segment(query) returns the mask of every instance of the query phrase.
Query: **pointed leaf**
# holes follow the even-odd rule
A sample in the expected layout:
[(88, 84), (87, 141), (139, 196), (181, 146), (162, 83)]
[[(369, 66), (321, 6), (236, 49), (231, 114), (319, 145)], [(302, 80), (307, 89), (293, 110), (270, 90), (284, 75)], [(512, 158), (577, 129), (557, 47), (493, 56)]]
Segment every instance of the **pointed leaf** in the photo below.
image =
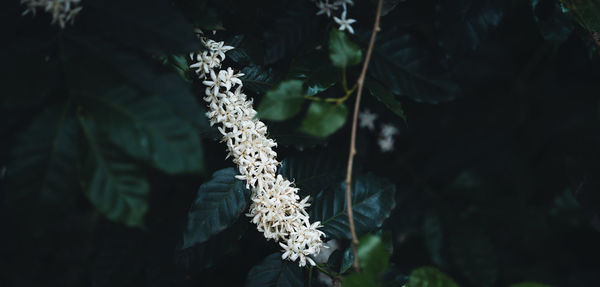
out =
[(343, 127), (346, 121), (348, 112), (346, 106), (343, 104), (335, 104), (331, 103), (314, 101), (310, 105), (307, 114), (301, 124), (300, 131), (316, 137), (327, 137)]
[(261, 66), (257, 65), (250, 65), (244, 67), (241, 71), (244, 75), (242, 79), (245, 89), (261, 94), (272, 88), (276, 81), (273, 73), (271, 68), (267, 69)]
[(286, 178), (292, 181), (299, 187), (302, 194), (310, 195), (314, 196), (319, 192), (327, 189), (333, 186), (337, 187), (337, 183), (343, 180), (345, 176), (345, 167), (342, 159), (337, 157), (332, 150), (325, 150), (321, 152), (303, 152), (288, 157), (283, 160), (278, 172)]
[(183, 235), (183, 248), (188, 248), (194, 245), (202, 243), (206, 241), (211, 237), (225, 229), (235, 222), (247, 207), (250, 192), (245, 187), (243, 182), (235, 178), (236, 172), (234, 168), (227, 168), (215, 172), (210, 181), (206, 182), (200, 186), (197, 196), (188, 213), (188, 220), (187, 227)]
[(304, 287), (304, 279), (301, 268), (296, 263), (288, 261), (282, 261), (280, 253), (275, 253), (268, 256), (260, 263), (251, 269), (248, 274), (245, 285), (247, 287)]
[(405, 121), (406, 121), (406, 116), (402, 107), (401, 102), (397, 100), (393, 94), (387, 89), (380, 84), (373, 80), (367, 79), (365, 82), (365, 87), (370, 91), (371, 95), (375, 97), (381, 102), (389, 109)]
[[(389, 215), (395, 204), (394, 198), (396, 189), (395, 185), (387, 180), (371, 174), (367, 174), (359, 177), (353, 182), (352, 189), (352, 207), (355, 226), (357, 234), (362, 234), (381, 226), (383, 222)], [(322, 222), (323, 226), (322, 230), (328, 237), (336, 239), (350, 239), (349, 227), (346, 208), (345, 191), (345, 185), (343, 182), (335, 192), (327, 191), (319, 193), (314, 199), (310, 211), (311, 219)]]
[(409, 281), (406, 285), (406, 287), (459, 287), (450, 277), (440, 271), (436, 268), (432, 267), (422, 267), (412, 271), (409, 277)]

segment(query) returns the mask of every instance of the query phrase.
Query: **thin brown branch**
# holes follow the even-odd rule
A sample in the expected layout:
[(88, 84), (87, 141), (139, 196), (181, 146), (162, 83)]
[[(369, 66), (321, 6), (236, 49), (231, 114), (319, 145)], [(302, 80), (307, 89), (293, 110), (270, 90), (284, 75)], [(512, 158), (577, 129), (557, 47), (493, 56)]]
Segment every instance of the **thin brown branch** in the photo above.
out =
[(352, 240), (352, 246), (354, 258), (353, 267), (356, 272), (360, 272), (357, 250), (358, 240), (356, 234), (353, 218), (351, 198), (351, 188), (352, 176), (353, 160), (356, 153), (356, 142), (357, 120), (360, 106), (360, 102), (365, 78), (373, 49), (377, 32), (380, 30), (379, 25), (381, 14), (383, 0), (379, 0), (378, 2), (374, 25), (361, 73), (357, 81), (357, 95), (355, 103), (352, 125), (349, 156), (348, 161), (346, 183), (346, 197), (348, 218)]

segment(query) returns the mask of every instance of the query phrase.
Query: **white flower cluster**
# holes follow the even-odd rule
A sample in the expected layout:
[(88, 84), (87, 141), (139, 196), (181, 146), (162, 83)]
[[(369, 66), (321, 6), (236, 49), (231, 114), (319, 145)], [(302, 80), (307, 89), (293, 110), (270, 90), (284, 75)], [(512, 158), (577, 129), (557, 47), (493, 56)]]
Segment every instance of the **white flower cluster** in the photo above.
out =
[(323, 14), (331, 17), (334, 12), (341, 8), (342, 8), (342, 12), (340, 18), (333, 16), (334, 21), (338, 24), (341, 31), (346, 30), (353, 35), (354, 31), (351, 25), (357, 21), (354, 19), (347, 19), (347, 5), (353, 5), (353, 0), (317, 0), (316, 5), (319, 10), (316, 15), (321, 15)]
[[(393, 151), (394, 147), (394, 136), (398, 134), (398, 129), (394, 126), (390, 124), (383, 124), (377, 141), (380, 148), (382, 152), (388, 152)], [(372, 131), (375, 129), (375, 120), (377, 119), (378, 115), (367, 109), (358, 114), (359, 120), (359, 126), (368, 129)]]
[(23, 4), (26, 6), (26, 10), (21, 15), (26, 15), (30, 13), (35, 16), (37, 9), (42, 9), (49, 13), (51, 13), (53, 18), (51, 23), (53, 24), (57, 23), (63, 30), (68, 22), (73, 23), (75, 18), (82, 9), (79, 5), (80, 5), (81, 0), (21, 0), (21, 4)]
[(319, 230), (320, 222), (310, 223), (306, 208), (310, 205), (307, 197), (301, 200), (293, 183), (276, 174), (279, 163), (276, 159), (277, 154), (273, 149), (277, 144), (271, 139), (267, 138), (267, 126), (256, 118), (256, 112), (252, 106), (252, 101), (242, 91), (243, 84), (240, 78), (243, 74), (234, 72), (231, 68), (220, 69), (225, 53), (234, 48), (200, 36), (208, 51), (190, 54), (194, 63), (190, 67), (194, 69), (206, 87), (204, 99), (210, 108), (207, 114), (211, 125), (220, 124), (218, 129), (223, 136), (222, 141), (227, 144), (228, 155), (238, 167), (239, 173), (236, 178), (246, 181), (246, 187), (252, 190), (251, 204), (248, 215), (267, 239), (274, 239), (284, 249), (282, 258), (294, 261), (299, 260), (299, 265), (304, 266), (308, 263), (315, 266), (315, 262), (309, 257), (319, 253), (323, 243), (321, 237), (325, 234)]

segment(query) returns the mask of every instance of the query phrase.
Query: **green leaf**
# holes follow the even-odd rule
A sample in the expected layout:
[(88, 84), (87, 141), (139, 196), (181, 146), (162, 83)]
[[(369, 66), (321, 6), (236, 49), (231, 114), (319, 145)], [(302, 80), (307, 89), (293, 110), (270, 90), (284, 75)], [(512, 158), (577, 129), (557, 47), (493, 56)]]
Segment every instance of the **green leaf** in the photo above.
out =
[(190, 52), (200, 50), (200, 43), (193, 33), (193, 27), (185, 18), (181, 12), (167, 1), (161, 0), (140, 0), (122, 1), (88, 0), (85, 5), (85, 15), (78, 19), (80, 26), (87, 28), (86, 33), (100, 35), (111, 41), (117, 41), (132, 47), (168, 54)]
[(385, 247), (381, 238), (375, 235), (368, 234), (363, 236), (359, 240), (359, 244), (357, 248), (357, 253), (361, 270), (365, 273), (372, 274), (376, 279), (388, 268), (389, 254)]
[(436, 268), (432, 267), (421, 267), (412, 271), (409, 277), (409, 281), (406, 285), (406, 287), (458, 287), (454, 280), (449, 277), (445, 274), (440, 271)]
[(380, 84), (373, 80), (367, 79), (365, 82), (365, 87), (370, 91), (371, 95), (378, 99), (381, 102), (389, 109), (405, 121), (406, 121), (406, 116), (402, 107), (401, 102), (397, 100), (393, 94), (387, 89)]
[(343, 251), (339, 250), (335, 250), (330, 256), (327, 263), (328, 267), (334, 270), (339, 270), (337, 273), (342, 274), (349, 270), (352, 267), (354, 258), (354, 257), (351, 245)]
[(258, 116), (262, 119), (277, 121), (281, 121), (295, 116), (300, 110), (304, 99), (304, 95), (301, 81), (297, 80), (287, 80), (282, 82), (276, 87), (267, 92), (258, 107)]
[[(383, 222), (389, 215), (395, 204), (394, 198), (396, 189), (395, 185), (386, 179), (378, 177), (372, 174), (368, 174), (359, 177), (354, 180), (352, 188), (352, 207), (355, 226), (357, 234), (362, 234), (381, 226)], [(310, 215), (311, 219), (321, 222), (324, 226), (322, 230), (329, 238), (340, 239), (350, 239), (349, 227), (346, 208), (345, 191), (345, 184), (343, 183), (334, 192), (328, 191), (321, 192), (316, 196), (310, 209)]]
[[(6, 198), (6, 206), (13, 216), (22, 218), (25, 228), (31, 228), (34, 236), (50, 227), (52, 223), (62, 220), (61, 216), (69, 212), (78, 190), (76, 162), (78, 151), (77, 143), (79, 132), (74, 116), (74, 109), (68, 102), (61, 105), (48, 106), (40, 115), (34, 117), (30, 125), (18, 135), (10, 154), (10, 161), (7, 169), (5, 190)], [(37, 213), (31, 213), (33, 209)]]
[(327, 54), (322, 49), (317, 51), (314, 51), (298, 56), (293, 59), (287, 74), (287, 78), (300, 79), (304, 81), (307, 88), (307, 96), (313, 96), (326, 90), (333, 86), (338, 81), (340, 73), (338, 69), (331, 65)]
[(344, 32), (337, 29), (333, 28), (330, 33), (329, 44), (329, 53), (330, 59), (334, 66), (340, 68), (345, 68), (351, 66), (356, 65), (360, 63), (362, 59), (362, 52), (356, 44), (349, 40)]
[(509, 287), (552, 287), (549, 285), (533, 282), (519, 282), (521, 283), (517, 283), (509, 285)]
[(423, 222), (422, 230), (424, 238), (424, 243), (430, 255), (431, 260), (438, 266), (444, 266), (445, 262), (443, 254), (444, 232), (441, 217), (433, 211), (428, 211), (425, 215)]
[(317, 137), (326, 137), (332, 134), (344, 126), (347, 117), (348, 111), (344, 104), (336, 104), (317, 101), (313, 101), (310, 105), (307, 114), (301, 124), (299, 130), (310, 135)]
[(123, 223), (128, 226), (144, 227), (144, 217), (148, 209), (148, 201), (150, 186), (146, 180), (143, 172), (132, 160), (123, 154), (104, 138), (98, 135), (97, 127), (98, 121), (93, 118), (85, 118), (79, 115), (79, 121), (88, 145), (87, 154), (81, 157), (83, 164), (82, 185), (85, 190), (85, 194), (93, 205), (110, 220)]
[(248, 274), (245, 285), (247, 287), (304, 287), (304, 279), (301, 268), (295, 262), (283, 261), (280, 253), (275, 253), (268, 256), (260, 263), (251, 269)]
[(377, 280), (373, 277), (368, 274), (360, 273), (354, 273), (356, 274), (351, 274), (342, 278), (342, 285), (345, 287), (379, 287), (381, 286)]
[(188, 248), (194, 245), (202, 243), (206, 241), (215, 234), (220, 232), (228, 227), (236, 221), (242, 212), (247, 208), (249, 193), (243, 182), (235, 178), (236, 172), (234, 168), (227, 168), (215, 172), (211, 180), (201, 185), (196, 198), (188, 213), (188, 220), (187, 227), (183, 235), (183, 248)]
[(272, 69), (270, 68), (267, 69), (261, 66), (257, 65), (249, 65), (244, 67), (241, 71), (244, 75), (242, 78), (244, 86), (244, 88), (259, 94), (263, 94), (264, 93), (271, 88), (272, 88), (276, 81)]
[(124, 87), (114, 88), (103, 95), (96, 97), (85, 94), (80, 95), (85, 101), (85, 108), (91, 112), (97, 120), (97, 128), (109, 140), (133, 158), (141, 160), (163, 171), (171, 174), (192, 173), (198, 173), (203, 171), (203, 156), (202, 147), (199, 136), (191, 125), (177, 116), (165, 101), (161, 97), (143, 95), (130, 87)]
[(284, 159), (279, 169), (279, 173), (286, 178), (292, 181), (299, 187), (302, 194), (313, 196), (322, 191), (337, 185), (337, 183), (344, 179), (346, 170), (345, 171), (344, 160), (336, 155), (332, 149), (328, 149), (318, 152), (304, 152), (295, 154)]
[(381, 32), (377, 38), (368, 72), (371, 77), (379, 82), (394, 94), (407, 97), (417, 102), (434, 103), (446, 102), (455, 98), (460, 92), (459, 86), (448, 78), (446, 74), (442, 69), (437, 59), (428, 53), (427, 46), (409, 34), (401, 35), (397, 30), (392, 29)]
[(577, 22), (578, 22), (580, 26), (587, 30), (590, 33), (599, 33), (600, 29), (600, 3), (595, 0), (561, 0), (561, 3), (564, 4), (566, 12)]

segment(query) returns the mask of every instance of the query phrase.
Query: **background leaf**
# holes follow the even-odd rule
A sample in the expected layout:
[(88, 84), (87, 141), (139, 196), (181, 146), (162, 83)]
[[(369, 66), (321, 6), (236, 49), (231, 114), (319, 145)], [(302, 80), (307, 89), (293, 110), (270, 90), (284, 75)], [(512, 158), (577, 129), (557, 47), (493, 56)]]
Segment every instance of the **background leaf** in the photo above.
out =
[(326, 137), (332, 134), (342, 127), (346, 122), (348, 111), (344, 104), (336, 104), (317, 101), (313, 101), (310, 105), (307, 113), (300, 126), (300, 131), (316, 137)]
[(215, 172), (211, 180), (201, 185), (196, 198), (191, 207), (188, 214), (188, 223), (183, 235), (183, 248), (188, 248), (194, 245), (202, 243), (206, 241), (215, 234), (220, 232), (228, 227), (236, 221), (247, 206), (250, 193), (245, 187), (243, 182), (235, 178), (236, 172), (234, 168), (227, 168)]
[(335, 67), (341, 68), (345, 68), (351, 66), (356, 65), (360, 63), (362, 59), (362, 52), (360, 48), (354, 43), (350, 41), (344, 32), (334, 28), (331, 30), (329, 40), (329, 56), (331, 61)]
[(266, 93), (258, 107), (258, 116), (262, 119), (277, 121), (281, 121), (292, 117), (298, 113), (304, 100), (304, 95), (301, 81), (297, 80), (287, 80), (282, 82), (277, 86)]
[(406, 116), (403, 109), (400, 101), (398, 101), (392, 93), (380, 84), (373, 80), (367, 79), (365, 82), (365, 87), (370, 91), (371, 95), (375, 97), (381, 102), (389, 109), (406, 122)]
[(412, 271), (409, 277), (409, 282), (405, 285), (408, 287), (458, 287), (458, 285), (448, 276), (437, 269), (433, 267), (422, 267)]
[(319, 152), (307, 151), (290, 156), (283, 160), (278, 172), (280, 174), (294, 183), (300, 190), (301, 194), (310, 195), (315, 196), (319, 191), (327, 190), (333, 186), (336, 187), (339, 182), (345, 178), (345, 171), (342, 157), (337, 156), (332, 149), (327, 149)]

